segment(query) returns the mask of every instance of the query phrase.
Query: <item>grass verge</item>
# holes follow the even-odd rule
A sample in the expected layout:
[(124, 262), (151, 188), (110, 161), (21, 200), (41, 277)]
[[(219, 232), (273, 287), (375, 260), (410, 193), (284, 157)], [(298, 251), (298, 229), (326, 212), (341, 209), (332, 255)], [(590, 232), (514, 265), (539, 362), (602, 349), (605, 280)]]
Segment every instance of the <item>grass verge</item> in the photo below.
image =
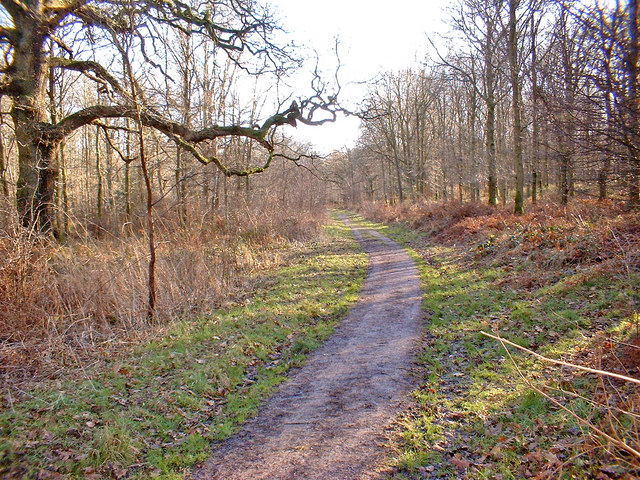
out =
[[(476, 244), (453, 244), (396, 224), (388, 226), (352, 217), (353, 222), (375, 229), (406, 246), (419, 266), (424, 292), (423, 306), (426, 317), (424, 343), (418, 361), (422, 374), (422, 385), (414, 392), (415, 406), (400, 420), (402, 437), (391, 477), (395, 479), (467, 478), (480, 479), (559, 478), (638, 478), (638, 460), (614, 449), (606, 439), (600, 438), (572, 415), (533, 391), (524, 381), (500, 344), (481, 335), (480, 331), (498, 331), (505, 338), (549, 357), (595, 366), (612, 353), (611, 338), (629, 342), (634, 330), (628, 307), (630, 294), (640, 288), (640, 275), (633, 270), (625, 273), (604, 268), (580, 269), (575, 264), (556, 268), (551, 280), (538, 287), (518, 281), (522, 271), (535, 276), (536, 265), (525, 257), (515, 257), (508, 252), (509, 246), (492, 246), (493, 255), (486, 255), (486, 239)], [(634, 388), (618, 383), (613, 386), (590, 374), (580, 374), (574, 370), (546, 365), (518, 351), (512, 353), (515, 362), (528, 379), (580, 417), (629, 443), (637, 442), (637, 417), (622, 412), (633, 408)]]
[(261, 401), (284, 379), (287, 371), (303, 362), (306, 354), (321, 344), (354, 301), (365, 272), (366, 258), (346, 227), (336, 223), (326, 228), (324, 239), (303, 250), (292, 264), (262, 277), (257, 289), (245, 298), (242, 305), (216, 312), (210, 316), (183, 321), (172, 328), (166, 337), (138, 348), (130, 358), (116, 360), (103, 372), (86, 372), (85, 378), (60, 382), (56, 387), (30, 392), (26, 400), (13, 404), (0, 414), (0, 476), (7, 478), (138, 478), (180, 479), (192, 465), (208, 456), (211, 442), (225, 438), (256, 411)]

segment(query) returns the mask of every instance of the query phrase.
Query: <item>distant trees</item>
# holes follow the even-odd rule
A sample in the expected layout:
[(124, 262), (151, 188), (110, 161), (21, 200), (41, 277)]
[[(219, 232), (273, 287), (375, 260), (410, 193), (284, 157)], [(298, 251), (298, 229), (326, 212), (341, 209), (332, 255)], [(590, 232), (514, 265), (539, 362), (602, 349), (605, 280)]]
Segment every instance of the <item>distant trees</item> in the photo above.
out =
[[(360, 148), (370, 152), (370, 168), (378, 171), (373, 197), (388, 200), (424, 197), (476, 200), (481, 194), (491, 206), (513, 193), (515, 213), (522, 213), (527, 198), (534, 202), (553, 184), (563, 204), (578, 190), (604, 198), (624, 195), (631, 208), (640, 205), (639, 66), (638, 1), (587, 5), (563, 0), (460, 0), (452, 10), (451, 22), (456, 41), (450, 51), (435, 62), (428, 62), (422, 70), (384, 74), (372, 88), (364, 105), (366, 114)], [(476, 146), (484, 144), (483, 154)], [(386, 179), (393, 174), (393, 184)]]
[(521, 4), (521, 0), (508, 0), (507, 48), (508, 52), (509, 76), (511, 92), (512, 128), (512, 152), (515, 174), (515, 189), (514, 210), (515, 214), (523, 214), (524, 190), (523, 142), (522, 107), (522, 100), (521, 91), (522, 87), (521, 66), (520, 30), (522, 21), (520, 17), (519, 8)]
[(386, 74), (373, 88), (366, 105), (367, 114), (370, 118), (364, 125), (363, 140), (375, 154), (379, 155), (385, 165), (382, 175), (386, 182), (393, 182), (393, 189), (402, 201), (406, 196), (406, 189), (410, 198), (416, 199), (416, 195), (423, 195), (431, 189), (428, 159), (429, 149), (433, 147), (433, 129), (438, 125), (426, 125), (431, 120), (427, 114), (430, 109), (437, 108), (439, 90), (430, 76), (423, 72), (404, 71), (397, 74)]
[[(289, 50), (275, 43), (277, 27), (269, 11), (252, 0), (227, 0), (197, 4), (148, 0), (142, 4), (109, 0), (84, 0), (67, 4), (1, 0), (0, 15), (0, 199), (14, 198), (22, 225), (65, 235), (71, 215), (94, 215), (106, 222), (105, 211), (122, 213), (125, 224), (144, 201), (141, 142), (145, 144), (153, 198), (172, 199), (175, 213), (182, 223), (188, 222), (190, 198), (215, 208), (227, 205), (231, 190), (251, 190), (245, 176), (268, 169), (281, 154), (296, 158), (278, 128), (295, 122), (320, 123), (332, 118), (339, 106), (326, 85), (316, 80), (312, 98), (266, 103), (251, 74), (268, 74), (273, 84), (298, 62)], [(603, 198), (624, 196), (630, 207), (640, 206), (639, 46), (638, 1), (587, 4), (565, 0), (459, 0), (452, 10), (450, 50), (419, 68), (382, 74), (371, 86), (364, 104), (362, 136), (351, 160), (340, 163), (360, 170), (339, 178), (351, 178), (350, 186), (368, 185), (361, 197), (391, 201), (424, 198), (482, 200), (491, 205), (513, 199), (515, 212), (554, 188), (563, 204), (578, 190)], [(196, 162), (211, 166), (196, 169)]]

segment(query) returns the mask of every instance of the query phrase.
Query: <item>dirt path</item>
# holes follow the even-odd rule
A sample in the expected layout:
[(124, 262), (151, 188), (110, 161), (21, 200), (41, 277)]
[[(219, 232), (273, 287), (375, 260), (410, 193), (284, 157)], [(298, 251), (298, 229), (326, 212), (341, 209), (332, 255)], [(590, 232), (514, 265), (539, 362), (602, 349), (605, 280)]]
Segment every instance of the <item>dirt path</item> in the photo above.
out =
[(349, 480), (378, 478), (380, 468), (388, 458), (385, 446), (392, 422), (412, 385), (409, 373), (416, 342), (419, 336), (421, 293), (417, 269), (410, 258), (396, 243), (374, 231), (354, 229), (355, 234), (369, 256), (369, 268), (359, 300), (350, 313), (321, 348), (309, 356), (305, 365), (294, 372), (291, 377), (261, 409), (257, 417), (247, 423), (239, 433), (222, 444), (208, 461), (193, 473), (193, 479), (255, 480), (259, 479), (280, 480)]

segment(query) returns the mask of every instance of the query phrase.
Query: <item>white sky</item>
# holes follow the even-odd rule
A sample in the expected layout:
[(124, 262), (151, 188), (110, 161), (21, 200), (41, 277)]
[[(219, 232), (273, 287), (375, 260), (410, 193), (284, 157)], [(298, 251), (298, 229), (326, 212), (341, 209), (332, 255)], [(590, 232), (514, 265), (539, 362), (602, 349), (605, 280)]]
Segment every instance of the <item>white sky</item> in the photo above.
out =
[[(433, 38), (448, 30), (444, 20), (448, 17), (442, 8), (452, 2), (445, 0), (319, 0), (267, 0), (275, 9), (290, 37), (297, 45), (303, 45), (318, 52), (322, 69), (331, 76), (335, 62), (333, 51), (335, 37), (339, 38), (341, 63), (340, 78), (343, 89), (340, 96), (341, 102), (353, 109), (366, 92), (366, 85), (360, 84), (385, 71), (402, 69), (422, 61), (428, 49), (427, 34)], [(358, 135), (359, 120), (350, 118), (317, 127), (300, 126), (296, 129), (289, 129), (288, 134), (296, 139), (313, 143), (320, 153), (328, 153), (333, 150), (352, 146)], [(301, 83), (301, 89), (308, 85), (308, 80), (293, 80)], [(314, 67), (311, 62), (306, 68)]]

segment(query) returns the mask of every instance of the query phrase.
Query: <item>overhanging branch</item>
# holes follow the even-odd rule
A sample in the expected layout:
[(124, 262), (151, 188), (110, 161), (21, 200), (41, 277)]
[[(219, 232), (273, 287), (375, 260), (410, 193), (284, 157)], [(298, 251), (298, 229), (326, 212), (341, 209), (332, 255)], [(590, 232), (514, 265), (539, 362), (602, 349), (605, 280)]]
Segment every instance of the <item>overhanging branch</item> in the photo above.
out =
[[(147, 110), (141, 112), (143, 126), (154, 128), (170, 136), (177, 135), (186, 141), (195, 144), (208, 140), (226, 136), (234, 136), (250, 138), (257, 141), (269, 150), (272, 146), (266, 139), (267, 135), (273, 128), (287, 124), (295, 126), (297, 120), (303, 120), (296, 101), (289, 108), (266, 119), (261, 127), (250, 127), (238, 125), (220, 126), (216, 125), (198, 130), (194, 130), (172, 120), (164, 118)], [(131, 105), (94, 105), (78, 111), (66, 117), (56, 124), (43, 126), (43, 139), (54, 142), (60, 140), (82, 126), (89, 124), (101, 118), (137, 118), (136, 107)]]
[(268, 150), (268, 158), (262, 166), (245, 169), (236, 169), (227, 167), (218, 157), (214, 156), (207, 157), (199, 151), (195, 146), (174, 134), (171, 138), (179, 145), (194, 155), (197, 160), (204, 165), (214, 163), (222, 173), (228, 177), (233, 176), (237, 176), (242, 177), (262, 173), (268, 169), (275, 155), (272, 146)]
[(98, 62), (86, 60), (75, 60), (58, 57), (53, 57), (49, 59), (49, 61), (52, 67), (76, 71), (86, 74), (86, 73), (91, 72), (102, 82), (111, 86), (116, 92), (124, 97), (129, 97), (117, 79), (113, 76), (100, 64)]

